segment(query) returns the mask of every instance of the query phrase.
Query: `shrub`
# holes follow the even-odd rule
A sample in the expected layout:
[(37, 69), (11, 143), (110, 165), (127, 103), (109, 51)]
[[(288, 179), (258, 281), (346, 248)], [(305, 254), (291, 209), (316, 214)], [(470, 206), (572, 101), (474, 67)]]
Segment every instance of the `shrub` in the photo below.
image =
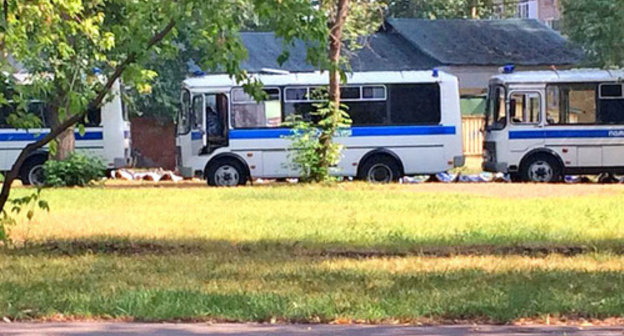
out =
[(44, 170), (46, 185), (55, 187), (68, 186), (84, 186), (89, 184), (93, 181), (105, 177), (106, 168), (101, 159), (81, 154), (73, 153), (65, 160), (60, 161), (48, 160), (44, 165)]

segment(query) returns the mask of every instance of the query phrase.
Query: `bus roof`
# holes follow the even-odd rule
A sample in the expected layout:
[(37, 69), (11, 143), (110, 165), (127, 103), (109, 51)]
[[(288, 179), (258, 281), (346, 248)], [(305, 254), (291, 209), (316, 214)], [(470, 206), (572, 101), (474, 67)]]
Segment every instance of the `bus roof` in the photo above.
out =
[[(375, 84), (408, 83), (431, 83), (447, 81), (458, 81), (455, 76), (439, 71), (438, 72), (438, 77), (434, 77), (434, 71), (399, 71), (395, 72), (356, 72), (347, 74), (347, 84)], [(328, 85), (328, 74), (319, 72), (306, 72), (304, 73), (296, 73), (274, 74), (264, 73), (251, 75), (255, 78), (259, 80), (266, 86), (301, 85)], [(207, 75), (199, 77), (188, 78), (183, 83), (184, 87), (191, 88), (234, 87), (240, 85), (228, 75), (222, 74), (215, 75)]]
[(624, 81), (624, 70), (579, 69), (575, 70), (567, 70), (557, 71), (553, 70), (545, 71), (523, 71), (506, 74), (497, 75), (492, 77), (491, 82), (504, 84), (511, 83), (564, 83), (587, 82), (611, 82)]

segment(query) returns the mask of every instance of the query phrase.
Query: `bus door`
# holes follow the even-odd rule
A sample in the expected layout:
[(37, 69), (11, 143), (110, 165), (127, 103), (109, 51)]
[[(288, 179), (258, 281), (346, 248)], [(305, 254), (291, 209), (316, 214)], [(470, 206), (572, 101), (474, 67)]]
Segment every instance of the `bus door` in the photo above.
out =
[(204, 94), (200, 93), (192, 95), (191, 116), (191, 124), (190, 128), (191, 132), (191, 152), (195, 155), (199, 155), (202, 151), (205, 146), (205, 134), (204, 101)]
[(193, 96), (192, 107), (191, 140), (191, 145), (193, 153), (204, 154), (209, 154), (218, 148), (223, 147), (228, 145), (228, 137), (229, 133), (228, 120), (228, 99), (226, 95), (222, 93), (202, 93)]
[(518, 154), (527, 152), (535, 148), (544, 146), (545, 140), (541, 132), (535, 132), (543, 128), (542, 123), (542, 95), (537, 91), (512, 91), (509, 95), (508, 105), (509, 117), (509, 150)]
[(228, 146), (229, 134), (228, 105), (228, 98), (226, 94), (222, 93), (206, 93), (204, 97), (205, 105), (203, 125), (204, 132), (203, 141), (205, 154), (209, 154), (219, 148)]

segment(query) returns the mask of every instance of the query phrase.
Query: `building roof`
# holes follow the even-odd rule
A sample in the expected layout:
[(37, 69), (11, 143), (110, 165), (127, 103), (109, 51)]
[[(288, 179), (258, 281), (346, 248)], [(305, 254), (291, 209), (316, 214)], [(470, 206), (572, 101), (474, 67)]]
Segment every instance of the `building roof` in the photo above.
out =
[[(367, 71), (398, 71), (427, 70), (437, 66), (438, 62), (414, 47), (397, 33), (390, 32), (374, 34), (366, 39), (364, 47), (350, 55), (351, 70), (360, 72)], [(268, 68), (293, 72), (306, 72), (318, 70), (315, 66), (308, 64), (306, 57), (306, 44), (300, 40), (296, 40), (293, 44), (284, 46), (289, 53), (289, 57), (284, 64), (279, 65), (277, 60), (284, 47), (282, 39), (277, 37), (271, 32), (247, 32), (241, 34), (243, 43), (248, 51), (249, 58), (242, 64), (243, 69), (256, 73)]]
[[(388, 19), (382, 28), (375, 34), (367, 38), (365, 46), (350, 56), (351, 70), (357, 72), (380, 71), (409, 71), (428, 70), (441, 66), (499, 66), (510, 63), (522, 66), (578, 65), (583, 57), (582, 51), (572, 45), (563, 37), (553, 30), (535, 20), (462, 20)], [(272, 32), (245, 32), (240, 35), (248, 53), (248, 59), (242, 63), (242, 68), (252, 73), (259, 73), (266, 69), (272, 69), (293, 72), (313, 72), (319, 68), (307, 62), (307, 50), (305, 41), (297, 40), (287, 45)], [(280, 66), (277, 61), (285, 47), (290, 57)]]
[(548, 71), (522, 71), (509, 74), (502, 74), (495, 76), (491, 79), (492, 82), (507, 83), (563, 83), (586, 82), (620, 82), (624, 81), (624, 70), (611, 70), (589, 69), (580, 69), (576, 70)]
[(436, 20), (393, 18), (386, 20), (385, 31), (395, 31), (424, 53), (437, 61), (442, 65), (503, 65), (509, 63), (528, 66), (547, 65), (576, 65), (583, 59), (583, 51), (572, 45), (563, 37), (555, 31), (535, 20), (514, 19), (500, 20), (474, 20), (458, 19)]

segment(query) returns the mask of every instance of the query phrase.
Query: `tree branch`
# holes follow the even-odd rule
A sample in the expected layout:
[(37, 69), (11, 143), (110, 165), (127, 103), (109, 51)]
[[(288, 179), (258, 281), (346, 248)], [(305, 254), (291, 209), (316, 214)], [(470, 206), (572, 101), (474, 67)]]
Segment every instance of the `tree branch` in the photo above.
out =
[[(84, 110), (83, 112), (73, 115), (54, 128), (47, 134), (36, 141), (27, 145), (21, 152), (11, 169), (5, 177), (0, 195), (0, 212), (3, 211), (9, 196), (12, 183), (18, 177), (21, 167), (28, 157), (36, 150), (44, 146), (53, 140), (64, 131), (84, 119), (88, 110)], [(138, 55), (135, 53), (130, 53), (123, 62), (116, 67), (114, 73), (108, 77), (107, 81), (96, 97), (89, 105), (91, 107), (99, 107), (114, 84), (116, 80), (118, 80), (129, 65), (136, 61)], [(143, 51), (147, 51), (160, 42), (168, 35), (176, 24), (175, 20), (172, 19), (167, 26), (157, 33), (152, 37)]]

